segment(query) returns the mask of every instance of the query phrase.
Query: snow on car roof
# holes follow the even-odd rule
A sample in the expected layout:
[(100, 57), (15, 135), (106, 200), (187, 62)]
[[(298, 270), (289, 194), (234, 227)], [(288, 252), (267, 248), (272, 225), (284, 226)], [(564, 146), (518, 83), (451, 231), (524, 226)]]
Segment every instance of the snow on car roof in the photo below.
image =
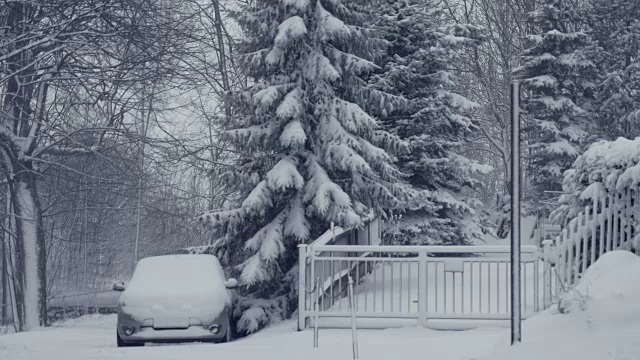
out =
[(181, 254), (179, 255), (169, 255), (149, 257), (140, 260), (137, 265), (135, 270), (129, 287), (138, 287), (147, 288), (159, 286), (163, 288), (184, 289), (192, 289), (195, 287), (204, 287), (207, 283), (217, 287), (224, 286), (225, 278), (223, 270), (218, 259), (214, 255), (191, 254)]
[(226, 279), (222, 268), (217, 258), (211, 255), (181, 254), (150, 257), (142, 259), (138, 262), (130, 283), (122, 295), (119, 302), (125, 312), (139, 319), (153, 318), (157, 315), (179, 317), (196, 317), (201, 319), (214, 318), (220, 313), (231, 300), (225, 284)]

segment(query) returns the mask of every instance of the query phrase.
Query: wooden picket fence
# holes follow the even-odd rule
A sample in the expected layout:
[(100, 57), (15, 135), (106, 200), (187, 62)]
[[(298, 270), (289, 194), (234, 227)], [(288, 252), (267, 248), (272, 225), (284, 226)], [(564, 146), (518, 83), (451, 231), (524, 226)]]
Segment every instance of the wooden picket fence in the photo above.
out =
[(565, 289), (577, 283), (588, 267), (595, 263), (604, 253), (614, 250), (633, 250), (633, 240), (637, 233), (634, 221), (636, 214), (636, 205), (640, 203), (640, 190), (627, 188), (622, 191), (613, 193), (602, 191), (595, 191), (592, 204), (587, 206), (574, 218), (566, 223), (560, 234), (556, 239), (557, 260), (555, 267), (559, 282)]

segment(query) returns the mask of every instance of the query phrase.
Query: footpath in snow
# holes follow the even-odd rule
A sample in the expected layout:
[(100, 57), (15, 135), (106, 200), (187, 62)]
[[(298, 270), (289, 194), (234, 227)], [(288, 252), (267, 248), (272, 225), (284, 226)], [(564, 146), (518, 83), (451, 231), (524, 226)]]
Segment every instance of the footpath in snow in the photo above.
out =
[[(640, 358), (640, 269), (640, 258), (628, 252), (617, 251), (606, 254), (588, 270), (579, 285), (562, 299), (559, 305), (524, 322), (523, 327), (523, 343), (509, 347), (509, 331), (505, 328), (485, 328), (466, 331), (437, 331), (414, 327), (389, 330), (359, 331), (360, 358), (364, 360), (386, 360), (424, 358), (443, 360), (609, 360), (634, 360)], [(295, 332), (295, 323), (290, 321), (272, 327), (250, 337), (227, 344), (196, 344), (149, 346), (138, 348), (117, 348), (115, 342), (115, 316), (103, 316), (70, 320), (60, 326), (27, 333), (0, 336), (0, 360), (90, 360), (135, 359), (140, 360), (243, 359), (277, 360), (289, 359), (302, 360), (351, 359), (351, 336), (348, 330), (320, 330), (320, 348), (312, 349), (312, 331)]]

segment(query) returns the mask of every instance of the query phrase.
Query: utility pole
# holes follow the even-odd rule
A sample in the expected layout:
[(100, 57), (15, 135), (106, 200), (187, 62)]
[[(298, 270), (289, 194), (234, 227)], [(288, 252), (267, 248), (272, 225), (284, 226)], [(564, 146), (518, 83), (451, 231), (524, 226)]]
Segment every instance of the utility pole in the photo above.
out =
[(84, 253), (84, 260), (83, 283), (83, 291), (86, 292), (88, 287), (88, 281), (87, 283), (88, 275), (88, 198), (89, 194), (88, 179), (85, 178), (84, 181), (86, 190), (84, 198), (84, 220), (83, 218), (84, 223), (83, 230), (82, 235), (83, 233)]
[[(9, 228), (7, 227), (3, 233), (0, 242), (0, 295), (0, 324), (8, 318), (9, 291), (8, 264), (9, 248), (8, 243), (10, 240)], [(6, 213), (7, 220), (10, 216), (10, 190), (7, 184), (7, 191), (5, 199)]]
[(520, 85), (518, 81), (513, 81), (511, 85), (511, 106), (512, 110), (511, 117), (511, 184), (512, 191), (511, 202), (511, 345), (521, 341), (521, 279), (520, 274), (521, 255), (520, 248), (521, 242), (520, 235), (521, 206), (520, 202), (521, 198), (520, 188), (521, 184), (520, 161)]
[[(0, 301), (0, 323), (8, 318), (8, 305), (9, 301), (8, 290), (8, 283), (7, 268), (8, 264), (7, 260), (8, 252), (8, 248), (6, 244), (6, 239), (9, 235), (7, 231), (5, 231), (2, 238), (0, 242), (0, 263), (1, 261), (0, 270), (0, 287), (1, 285), (0, 294), (1, 292)], [(6, 214), (7, 218), (10, 214)]]

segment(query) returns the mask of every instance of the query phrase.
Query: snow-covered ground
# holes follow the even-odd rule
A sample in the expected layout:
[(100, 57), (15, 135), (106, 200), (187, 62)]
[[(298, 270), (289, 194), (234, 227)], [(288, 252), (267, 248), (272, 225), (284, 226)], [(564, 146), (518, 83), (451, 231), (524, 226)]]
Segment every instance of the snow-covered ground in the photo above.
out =
[(523, 342), (514, 347), (509, 347), (506, 341), (498, 345), (490, 355), (477, 358), (484, 360), (522, 360), (551, 359), (566, 360), (574, 359), (587, 360), (631, 360), (640, 358), (640, 257), (625, 251), (614, 251), (606, 254), (591, 267), (587, 271), (578, 286), (563, 298), (559, 307), (555, 307), (523, 323)]
[[(319, 337), (321, 347), (313, 349), (313, 336), (311, 331), (295, 332), (296, 323), (289, 321), (272, 327), (250, 337), (227, 344), (195, 344), (148, 346), (141, 348), (117, 348), (115, 341), (115, 316), (90, 317), (68, 322), (61, 327), (0, 337), (0, 359), (23, 360), (102, 360), (125, 359), (148, 360), (227, 359), (245, 360), (254, 359), (268, 360), (303, 359), (308, 360), (351, 359), (351, 336), (349, 330), (322, 330)], [(481, 329), (464, 332), (442, 332), (414, 327), (401, 329), (360, 331), (359, 336), (361, 359), (390, 359), (429, 354), (439, 359), (469, 359), (475, 356), (488, 353), (504, 333), (504, 329)]]
[[(466, 331), (437, 331), (414, 327), (389, 330), (359, 330), (360, 358), (370, 360), (407, 359), (422, 357), (443, 360), (532, 360), (536, 359), (555, 360), (625, 360), (638, 359), (640, 352), (640, 258), (627, 252), (617, 251), (605, 255), (588, 271), (576, 289), (563, 298), (561, 312), (555, 307), (524, 322), (523, 327), (523, 342), (514, 347), (509, 346), (509, 330), (504, 328), (483, 328)], [(103, 316), (70, 320), (58, 327), (26, 333), (0, 336), (0, 359), (23, 360), (51, 359), (56, 360), (85, 360), (128, 359), (147, 360), (216, 358), (235, 359), (302, 359), (306, 360), (351, 359), (351, 336), (348, 330), (322, 329), (320, 333), (320, 348), (312, 349), (312, 331), (295, 332), (295, 323), (289, 321), (269, 328), (253, 336), (228, 344), (210, 345), (198, 344), (155, 346), (122, 349), (115, 346), (115, 316)]]
[[(537, 218), (536, 216), (530, 216), (523, 216), (521, 220), (521, 226), (520, 230), (521, 236), (521, 245), (537, 245), (537, 240), (534, 235), (534, 229), (536, 224)], [(510, 246), (510, 232), (504, 239), (498, 238), (487, 233), (483, 239), (478, 239), (474, 240), (474, 245), (497, 245)]]

